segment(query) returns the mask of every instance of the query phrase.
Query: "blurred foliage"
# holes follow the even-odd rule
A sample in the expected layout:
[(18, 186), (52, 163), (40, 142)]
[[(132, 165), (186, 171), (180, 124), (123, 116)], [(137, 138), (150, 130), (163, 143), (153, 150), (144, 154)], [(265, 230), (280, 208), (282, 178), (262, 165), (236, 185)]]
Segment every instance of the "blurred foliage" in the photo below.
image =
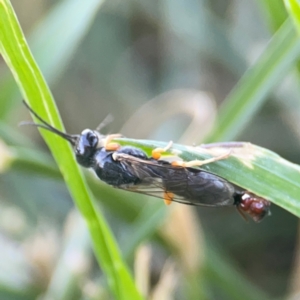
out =
[[(105, 1), (101, 7), (94, 1), (85, 1), (83, 6), (75, 6), (76, 1), (11, 1), (35, 56), (50, 86), (66, 128), (72, 133), (78, 133), (84, 128), (95, 128), (109, 113), (115, 117), (106, 132), (121, 132), (132, 138), (148, 138), (166, 141), (173, 140), (196, 145), (205, 140), (243, 140), (268, 148), (289, 160), (299, 164), (300, 131), (299, 76), (296, 69), (299, 50), (299, 40), (281, 0), (248, 1), (226, 0), (201, 1), (197, 0), (159, 1)], [(149, 299), (221, 299), (256, 299), (297, 298), (300, 292), (296, 279), (300, 271), (300, 253), (297, 244), (297, 218), (276, 206), (272, 205), (272, 216), (258, 224), (244, 222), (233, 208), (216, 209), (202, 208), (193, 211), (178, 204), (166, 209), (159, 200), (116, 190), (105, 185), (86, 171), (87, 180), (115, 235), (124, 257), (136, 275), (138, 286)], [(101, 271), (96, 264), (85, 227), (73, 210), (73, 205), (62, 178), (35, 129), (17, 127), (18, 122), (30, 118), (21, 104), (19, 93), (5, 63), (1, 61), (0, 67), (1, 107), (0, 135), (1, 139), (0, 226), (2, 256), (0, 270), (0, 299), (102, 299), (112, 299)]]
[(294, 23), (299, 35), (300, 29), (300, 5), (299, 1), (295, 0), (285, 0), (285, 4), (288, 11), (290, 15), (294, 22)]
[[(59, 167), (71, 195), (86, 224), (90, 234), (95, 256), (107, 280), (107, 284), (114, 295), (116, 299), (124, 300), (129, 299), (142, 299), (141, 295), (136, 286), (126, 264), (123, 260), (117, 244), (101, 212), (96, 206), (89, 188), (77, 163), (69, 143), (56, 135), (42, 133), (42, 134), (54, 157)], [(41, 120), (45, 120), (58, 130), (64, 131), (56, 106), (50, 91), (36, 63), (33, 58), (9, 0), (4, 0), (0, 5), (0, 48), (3, 58), (7, 64), (11, 71), (25, 100), (24, 103), (28, 110), (34, 109), (43, 119), (39, 118), (34, 112), (35, 119)], [(12, 160), (8, 153), (8, 158), (3, 162)], [(28, 107), (28, 102), (32, 108)], [(61, 294), (58, 292), (53, 294)], [(5, 163), (3, 169), (5, 170)]]

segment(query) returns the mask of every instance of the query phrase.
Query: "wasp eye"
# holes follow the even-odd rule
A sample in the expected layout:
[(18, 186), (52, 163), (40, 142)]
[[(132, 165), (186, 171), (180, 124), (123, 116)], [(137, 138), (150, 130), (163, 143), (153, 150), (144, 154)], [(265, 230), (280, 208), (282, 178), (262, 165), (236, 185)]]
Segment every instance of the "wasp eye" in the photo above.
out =
[(91, 147), (95, 147), (96, 146), (98, 142), (98, 138), (96, 134), (92, 131), (90, 131), (89, 133), (88, 131), (87, 138), (86, 136), (88, 142)]

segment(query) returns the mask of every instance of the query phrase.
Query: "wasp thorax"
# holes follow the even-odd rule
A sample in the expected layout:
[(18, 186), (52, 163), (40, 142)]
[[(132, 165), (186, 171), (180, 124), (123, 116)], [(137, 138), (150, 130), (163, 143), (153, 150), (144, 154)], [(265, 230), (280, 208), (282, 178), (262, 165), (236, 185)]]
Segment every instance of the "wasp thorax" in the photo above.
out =
[(98, 134), (94, 131), (89, 129), (84, 129), (86, 130), (83, 130), (79, 137), (75, 147), (75, 151), (77, 162), (83, 166), (88, 167), (89, 167), (91, 163), (91, 160), (94, 154), (97, 149), (99, 138)]

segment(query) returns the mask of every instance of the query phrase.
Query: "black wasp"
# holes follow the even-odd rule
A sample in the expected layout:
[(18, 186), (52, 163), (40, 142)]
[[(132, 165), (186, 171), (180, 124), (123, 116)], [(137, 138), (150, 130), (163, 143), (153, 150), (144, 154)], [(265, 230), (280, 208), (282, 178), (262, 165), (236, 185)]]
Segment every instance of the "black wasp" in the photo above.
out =
[[(26, 106), (41, 123), (26, 123), (46, 129), (58, 135), (71, 143), (73, 147), (77, 162), (84, 167), (93, 169), (98, 177), (106, 183), (116, 188), (152, 196), (164, 199), (166, 204), (172, 203), (173, 201), (190, 205), (215, 207), (230, 206), (235, 205), (240, 213), (244, 216), (244, 212), (253, 218), (254, 221), (259, 222), (264, 216), (269, 215), (270, 202), (264, 199), (244, 190), (221, 177), (195, 167), (201, 165), (199, 164), (192, 162), (186, 162), (176, 161), (171, 163), (160, 159), (160, 153), (165, 151), (172, 146), (170, 144), (164, 149), (154, 149), (152, 157), (148, 157), (142, 150), (131, 146), (122, 146), (111, 142), (117, 135), (103, 135), (96, 130), (86, 129), (80, 134), (73, 135), (59, 131), (44, 120), (31, 109), (25, 101)], [(204, 161), (204, 163), (208, 163), (225, 158), (225, 156)]]

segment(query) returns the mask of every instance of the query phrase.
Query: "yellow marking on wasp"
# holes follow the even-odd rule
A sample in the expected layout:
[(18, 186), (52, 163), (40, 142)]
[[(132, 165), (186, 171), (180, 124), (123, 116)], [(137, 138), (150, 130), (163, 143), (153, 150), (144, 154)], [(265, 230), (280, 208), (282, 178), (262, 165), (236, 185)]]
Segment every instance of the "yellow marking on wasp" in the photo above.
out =
[(161, 158), (161, 154), (168, 151), (171, 147), (172, 147), (173, 143), (171, 140), (167, 145), (166, 147), (162, 148), (156, 148), (152, 150), (152, 158), (156, 159), (157, 160)]
[(112, 134), (107, 136), (102, 140), (103, 146), (104, 148), (109, 151), (114, 151), (118, 150), (121, 146), (117, 143), (111, 143), (111, 142), (114, 138), (118, 138), (122, 136), (121, 134)]
[(165, 191), (164, 194), (164, 201), (165, 205), (169, 205), (173, 202), (174, 196), (174, 194), (170, 192)]
[(116, 143), (110, 143), (106, 145), (105, 148), (106, 150), (111, 151), (115, 151), (119, 149), (120, 148), (120, 144)]

